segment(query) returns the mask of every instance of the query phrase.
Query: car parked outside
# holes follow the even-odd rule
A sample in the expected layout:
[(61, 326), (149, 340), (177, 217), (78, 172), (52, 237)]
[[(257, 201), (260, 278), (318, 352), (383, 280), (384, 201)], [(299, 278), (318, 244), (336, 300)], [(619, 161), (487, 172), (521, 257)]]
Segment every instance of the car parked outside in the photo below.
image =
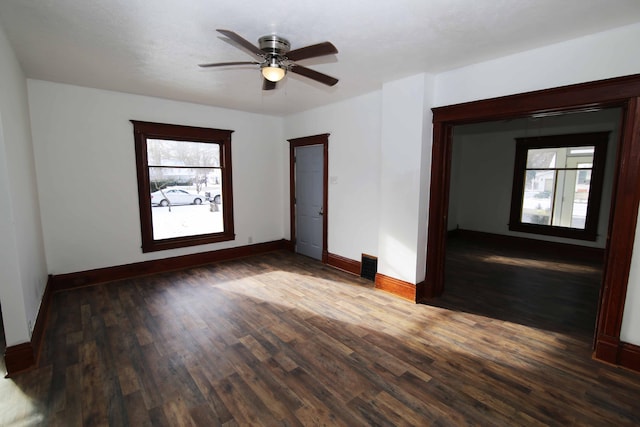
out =
[(220, 204), (221, 202), (221, 195), (218, 193), (209, 192), (205, 192), (205, 197), (207, 201), (212, 202), (215, 204)]
[(191, 193), (183, 189), (173, 188), (168, 188), (151, 193), (151, 204), (160, 206), (177, 205), (184, 205), (193, 204), (198, 205), (202, 204), (205, 197), (198, 194)]

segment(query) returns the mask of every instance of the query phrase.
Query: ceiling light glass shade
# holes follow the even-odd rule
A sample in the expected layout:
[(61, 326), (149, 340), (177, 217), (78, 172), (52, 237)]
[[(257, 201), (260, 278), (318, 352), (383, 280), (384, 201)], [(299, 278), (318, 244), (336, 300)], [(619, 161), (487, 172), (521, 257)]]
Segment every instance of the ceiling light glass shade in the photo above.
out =
[(283, 79), (286, 73), (285, 69), (278, 66), (271, 65), (262, 68), (262, 74), (264, 78), (272, 82), (277, 82)]

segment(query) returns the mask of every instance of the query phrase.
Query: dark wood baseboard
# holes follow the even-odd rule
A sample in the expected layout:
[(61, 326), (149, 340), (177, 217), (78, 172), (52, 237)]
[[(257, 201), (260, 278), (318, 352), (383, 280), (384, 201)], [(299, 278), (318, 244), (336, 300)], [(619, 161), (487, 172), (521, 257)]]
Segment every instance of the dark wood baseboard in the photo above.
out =
[(621, 345), (619, 360), (619, 365), (626, 368), (640, 373), (640, 346), (628, 343), (623, 342)]
[(50, 309), (53, 296), (52, 287), (52, 276), (49, 275), (33, 330), (30, 342), (23, 343), (13, 346), (6, 347), (4, 356), (8, 378), (16, 374), (30, 370), (36, 366), (38, 362)]
[(27, 342), (16, 345), (7, 347), (4, 355), (7, 372), (7, 377), (10, 377), (20, 373), (28, 371), (32, 369), (36, 366), (36, 352), (31, 342)]
[(416, 285), (392, 277), (377, 273), (375, 279), (375, 288), (388, 292), (405, 299), (416, 302)]
[(295, 245), (293, 241), (285, 239), (284, 242), (285, 249), (290, 251), (293, 252), (295, 251)]
[(361, 262), (337, 255), (336, 254), (328, 253), (327, 260), (327, 265), (331, 266), (340, 270), (359, 276), (361, 273)]
[[(384, 291), (391, 293), (402, 298), (414, 302), (418, 301), (418, 292), (424, 289), (424, 282), (416, 285), (388, 276), (376, 272), (375, 281), (375, 288)], [(328, 253), (327, 265), (331, 266), (340, 270), (359, 276), (362, 268), (361, 262), (337, 255)]]
[(416, 284), (416, 303), (423, 303), (430, 299), (436, 297), (433, 294), (433, 287), (430, 287), (426, 281), (425, 280)]
[(245, 257), (277, 250), (285, 250), (289, 248), (286, 239), (269, 242), (199, 253), (181, 256), (135, 263), (53, 276), (53, 291), (55, 292), (106, 282), (189, 268), (210, 263)]
[(634, 344), (623, 342), (611, 337), (604, 337), (600, 336), (596, 343), (594, 354), (594, 358), (600, 361), (625, 368), (640, 373), (640, 346)]
[(617, 338), (600, 335), (596, 339), (593, 357), (594, 359), (614, 365), (617, 364), (618, 359), (618, 355), (620, 344)]
[(574, 259), (602, 262), (604, 261), (605, 251), (603, 248), (597, 248), (577, 245), (573, 244), (561, 243), (515, 236), (503, 235), (477, 231), (461, 229), (455, 229), (447, 233), (448, 238), (459, 237), (503, 245), (515, 250), (522, 249), (529, 251), (535, 251), (545, 255), (561, 254), (566, 257), (568, 253)]

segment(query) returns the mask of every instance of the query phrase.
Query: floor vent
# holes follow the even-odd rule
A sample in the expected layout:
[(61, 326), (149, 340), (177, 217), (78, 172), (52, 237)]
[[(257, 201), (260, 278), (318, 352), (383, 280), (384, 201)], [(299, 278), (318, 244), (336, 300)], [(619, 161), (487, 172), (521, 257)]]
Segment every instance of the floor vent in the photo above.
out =
[(373, 281), (375, 281), (375, 277), (377, 272), (377, 257), (372, 256), (370, 255), (362, 254), (361, 268), (361, 272), (360, 277)]

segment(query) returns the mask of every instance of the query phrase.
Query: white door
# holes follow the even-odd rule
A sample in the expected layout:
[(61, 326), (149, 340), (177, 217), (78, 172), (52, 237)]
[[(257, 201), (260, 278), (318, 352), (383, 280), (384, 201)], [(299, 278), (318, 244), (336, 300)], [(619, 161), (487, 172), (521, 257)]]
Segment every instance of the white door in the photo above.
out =
[(321, 260), (323, 247), (323, 181), (324, 149), (323, 145), (310, 145), (295, 147), (295, 181), (296, 221), (296, 252), (316, 259)]

